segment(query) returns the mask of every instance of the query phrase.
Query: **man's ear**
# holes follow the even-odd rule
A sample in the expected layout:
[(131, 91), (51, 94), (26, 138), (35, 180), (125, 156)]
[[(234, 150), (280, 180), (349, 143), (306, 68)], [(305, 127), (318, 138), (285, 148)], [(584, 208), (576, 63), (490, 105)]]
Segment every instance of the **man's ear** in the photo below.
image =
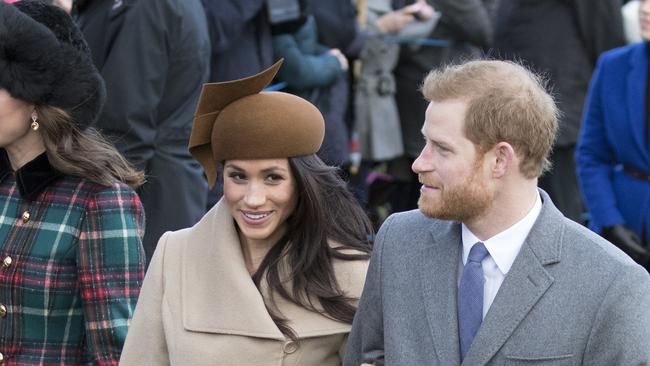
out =
[(518, 160), (513, 147), (509, 143), (505, 142), (500, 142), (496, 144), (492, 150), (493, 157), (492, 176), (495, 178), (500, 178), (504, 176), (509, 173), (512, 169), (516, 167)]

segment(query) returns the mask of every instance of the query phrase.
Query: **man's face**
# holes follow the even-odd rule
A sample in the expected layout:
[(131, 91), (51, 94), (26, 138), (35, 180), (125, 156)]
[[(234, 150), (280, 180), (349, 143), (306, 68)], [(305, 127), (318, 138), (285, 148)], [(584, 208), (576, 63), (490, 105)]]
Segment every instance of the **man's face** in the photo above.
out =
[(478, 156), (476, 147), (465, 135), (463, 130), (467, 107), (467, 102), (459, 100), (450, 100), (439, 102), (431, 102), (428, 107), (422, 132), (427, 143), (412, 166), (412, 170), (417, 173), (422, 184), (420, 198), (418, 202), (419, 209), (427, 216), (440, 219), (466, 222), (478, 218), (487, 210), (494, 198), (494, 190), (489, 185), (487, 172), (484, 165), (484, 155)]

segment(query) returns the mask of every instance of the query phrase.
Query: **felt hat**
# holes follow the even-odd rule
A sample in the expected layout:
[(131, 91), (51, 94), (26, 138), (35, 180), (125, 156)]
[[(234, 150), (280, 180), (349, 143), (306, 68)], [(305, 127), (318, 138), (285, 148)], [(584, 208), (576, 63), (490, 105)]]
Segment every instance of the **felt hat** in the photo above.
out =
[(203, 167), (211, 187), (215, 185), (217, 163), (225, 160), (238, 159), (260, 159), (285, 158), (312, 154), (318, 151), (322, 143), (324, 135), (324, 119), (319, 110), (309, 102), (295, 95), (276, 91), (268, 92), (262, 91), (272, 80), (282, 63), (280, 59), (276, 64), (256, 75), (234, 81), (204, 84), (195, 115), (189, 146), (190, 153)]
[(104, 81), (94, 65), (90, 51), (80, 31), (66, 12), (57, 7), (38, 0), (24, 0), (9, 5), (0, 0), (0, 88), (7, 90), (12, 97), (34, 104), (58, 107), (68, 112), (81, 129), (85, 128), (97, 118), (105, 99)]

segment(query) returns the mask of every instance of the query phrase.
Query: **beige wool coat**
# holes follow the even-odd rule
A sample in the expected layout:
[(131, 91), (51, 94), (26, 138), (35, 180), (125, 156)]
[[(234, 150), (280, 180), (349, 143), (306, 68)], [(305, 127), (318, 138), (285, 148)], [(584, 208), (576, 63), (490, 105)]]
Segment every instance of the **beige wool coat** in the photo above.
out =
[[(276, 306), (299, 337), (299, 343), (289, 341), (280, 331), (272, 320), (265, 306), (269, 291), (265, 283), (260, 284), (264, 297), (254, 284), (246, 268), (236, 229), (226, 203), (222, 200), (192, 228), (166, 233), (160, 240), (146, 276), (119, 364), (126, 366), (171, 365), (283, 365), (340, 365), (351, 325), (329, 319), (275, 296)], [(360, 297), (368, 265), (368, 261), (345, 261), (335, 260), (333, 266), (339, 286), (346, 295), (355, 299)]]

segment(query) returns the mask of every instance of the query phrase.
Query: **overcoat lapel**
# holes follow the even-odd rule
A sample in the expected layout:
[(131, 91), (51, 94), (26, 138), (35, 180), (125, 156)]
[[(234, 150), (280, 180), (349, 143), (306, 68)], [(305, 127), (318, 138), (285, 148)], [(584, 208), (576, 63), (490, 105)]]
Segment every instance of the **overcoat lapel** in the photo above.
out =
[(431, 231), (431, 242), (426, 244), (419, 256), (419, 269), (421, 290), (427, 318), (435, 345), (435, 351), (440, 365), (451, 366), (460, 364), (457, 313), (457, 276), (460, 252), (462, 245), (460, 234), (461, 230), (460, 224), (450, 222), (446, 229)]
[[(636, 146), (637, 150), (643, 153), (644, 159), (647, 163), (650, 155), (646, 146), (645, 129), (645, 119), (646, 113), (645, 108), (650, 108), (650, 106), (645, 106), (646, 86), (648, 71), (647, 45), (645, 43), (642, 47), (636, 47), (633, 51), (632, 57), (630, 57), (630, 67), (626, 82), (627, 104), (628, 114), (630, 117), (628, 120), (631, 125), (629, 127), (633, 132), (633, 139), (632, 143)], [(625, 129), (625, 126), (620, 127)]]
[[(271, 303), (267, 283), (263, 280), (258, 291), (246, 268), (237, 232), (227, 205), (222, 199), (204, 218), (191, 229), (184, 240), (181, 282), (183, 326), (189, 331), (238, 335), (281, 340), (286, 339), (269, 315), (266, 305)], [(310, 311), (276, 295), (274, 309), (289, 320), (289, 324), (299, 338), (348, 333), (352, 325), (328, 318), (318, 313)], [(359, 295), (364, 278), (355, 272), (355, 268), (366, 265), (355, 261), (332, 262), (343, 293)], [(291, 282), (286, 282), (286, 286), (291, 286)], [(355, 276), (346, 276), (353, 272)]]
[(507, 341), (520, 323), (528, 314), (552, 284), (554, 280), (543, 266), (559, 262), (562, 243), (561, 235), (563, 228), (562, 216), (552, 204), (546, 193), (540, 192), (544, 202), (542, 211), (515, 260), (510, 271), (506, 276), (482, 324), (464, 361), (468, 365), (484, 365), (488, 363)]
[(262, 296), (253, 282), (246, 268), (237, 233), (227, 206), (222, 200), (191, 230), (184, 247), (182, 274), (182, 315), (185, 329), (192, 331), (250, 336), (283, 340), (285, 338), (268, 314)]

